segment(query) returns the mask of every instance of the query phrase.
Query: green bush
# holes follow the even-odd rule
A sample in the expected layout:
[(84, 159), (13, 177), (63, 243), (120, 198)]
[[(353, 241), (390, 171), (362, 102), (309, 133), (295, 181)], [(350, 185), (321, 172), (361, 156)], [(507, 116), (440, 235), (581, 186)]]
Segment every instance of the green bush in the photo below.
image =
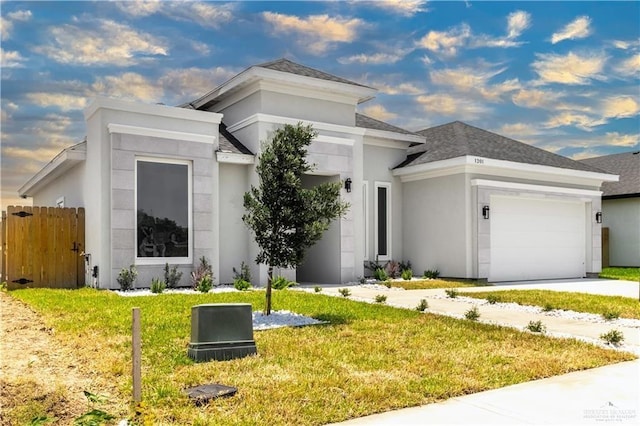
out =
[(426, 299), (421, 299), (420, 302), (416, 308), (417, 311), (424, 312), (429, 307), (428, 303)]
[(488, 294), (486, 298), (486, 299), (489, 304), (494, 304), (500, 301), (500, 299), (498, 295), (492, 294)]
[(177, 270), (177, 266), (170, 267), (168, 263), (165, 263), (164, 276), (164, 280), (168, 288), (175, 288), (179, 283), (182, 277), (183, 273)]
[(272, 288), (276, 290), (282, 290), (295, 285), (296, 283), (285, 278), (285, 277), (281, 276), (277, 276), (272, 279)]
[(599, 337), (605, 342), (614, 346), (618, 346), (620, 344), (624, 341), (624, 336), (622, 332), (614, 329), (606, 333), (604, 333)]
[(480, 313), (477, 307), (475, 305), (474, 307), (465, 312), (465, 318), (468, 320), (472, 321), (476, 321), (480, 318)]
[(249, 265), (242, 261), (239, 270), (238, 269), (237, 271), (235, 267), (232, 268), (234, 275), (234, 280), (240, 279), (250, 283), (251, 281), (251, 275)]
[(382, 282), (382, 283), (385, 287), (390, 288), (392, 287), (392, 284), (390, 279), (388, 279)]
[(166, 288), (166, 286), (165, 282), (159, 279), (154, 277), (151, 282), (151, 286), (150, 288), (151, 292), (155, 294), (159, 294), (163, 293)]
[(382, 295), (380, 294), (375, 296), (375, 302), (378, 303), (382, 304), (386, 302), (387, 298), (387, 296), (386, 295)]
[(383, 268), (377, 268), (374, 272), (374, 278), (378, 281), (385, 281), (389, 278), (387, 273), (385, 269)]
[[(195, 290), (203, 292), (208, 292), (212, 288), (213, 284), (213, 274), (211, 265), (203, 255), (200, 259), (200, 263), (195, 270), (191, 272), (192, 285)], [(210, 287), (205, 291), (201, 289), (208, 286)]]
[(402, 270), (401, 275), (402, 279), (407, 280), (411, 280), (413, 275), (413, 274), (411, 269), (404, 269), (406, 270)]
[(204, 275), (196, 285), (196, 290), (202, 293), (207, 293), (211, 290), (213, 286), (213, 282), (212, 277), (208, 275)]
[(314, 288), (314, 292), (317, 293), (318, 293), (322, 292), (322, 288), (318, 286), (315, 286)]
[(554, 310), (555, 309), (553, 305), (549, 303), (545, 303), (543, 307), (542, 306), (542, 311), (545, 312), (549, 312)]
[(450, 298), (456, 298), (459, 296), (459, 292), (457, 289), (453, 288), (449, 289), (445, 289), (445, 291), (446, 295)]
[(346, 298), (347, 297), (351, 295), (351, 291), (347, 288), (342, 288), (338, 290), (341, 295)]
[(425, 270), (423, 276), (424, 278), (431, 279), (436, 279), (439, 277), (440, 273), (437, 269), (433, 270)]
[(136, 279), (138, 274), (136, 269), (134, 265), (130, 265), (129, 269), (125, 268), (121, 269), (121, 270), (117, 278), (117, 281), (120, 286), (121, 290), (126, 291), (133, 289), (133, 284)]
[(251, 283), (241, 278), (235, 278), (233, 284), (235, 289), (242, 291), (248, 290), (251, 286)]
[(620, 317), (620, 313), (619, 311), (615, 311), (607, 310), (609, 311), (605, 311), (602, 315), (603, 319), (610, 321), (617, 319)]
[(526, 329), (532, 332), (537, 333), (545, 333), (546, 331), (546, 326), (539, 320), (537, 321), (529, 321), (528, 326), (527, 324)]

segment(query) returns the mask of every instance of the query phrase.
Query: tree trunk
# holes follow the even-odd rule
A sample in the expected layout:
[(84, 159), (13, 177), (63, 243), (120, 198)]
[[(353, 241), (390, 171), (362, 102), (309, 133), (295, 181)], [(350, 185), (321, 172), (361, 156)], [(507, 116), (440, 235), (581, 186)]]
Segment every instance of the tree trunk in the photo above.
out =
[(264, 312), (265, 315), (270, 315), (271, 313), (272, 285), (273, 271), (273, 267), (269, 264), (268, 271), (268, 277), (266, 293), (266, 300)]

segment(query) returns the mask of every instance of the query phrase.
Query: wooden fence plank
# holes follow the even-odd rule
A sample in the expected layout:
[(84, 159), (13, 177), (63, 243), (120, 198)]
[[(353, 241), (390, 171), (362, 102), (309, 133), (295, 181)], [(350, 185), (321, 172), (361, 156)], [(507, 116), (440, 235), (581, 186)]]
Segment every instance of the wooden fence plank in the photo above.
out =
[(609, 240), (610, 237), (609, 228), (604, 226), (601, 230), (602, 234), (601, 236), (602, 240), (601, 239), (602, 255), (602, 268), (606, 268), (610, 266)]
[(6, 260), (7, 226), (7, 216), (5, 210), (2, 213), (2, 222), (0, 226), (0, 231), (1, 233), (0, 238), (0, 242), (1, 246), (0, 248), (2, 251), (1, 256), (2, 256), (0, 261), (1, 265), (0, 282), (6, 281), (6, 272), (7, 264)]
[(57, 287), (57, 281), (59, 260), (56, 242), (57, 234), (59, 223), (57, 212), (55, 208), (50, 207), (48, 210), (48, 227), (50, 231), (48, 233), (48, 239), (50, 251), (49, 266), (49, 280), (48, 287)]
[(81, 287), (85, 286), (85, 264), (83, 255), (85, 251), (85, 212), (84, 208), (78, 208), (77, 217), (77, 235), (76, 237), (78, 244), (79, 251), (76, 253), (78, 256), (77, 263), (78, 261), (78, 275), (77, 286)]
[(32, 233), (31, 252), (33, 259), (33, 268), (32, 279), (33, 281), (30, 285), (34, 287), (42, 287), (42, 269), (41, 232), (40, 222), (41, 216), (41, 207), (33, 207), (32, 212), (34, 216), (30, 218)]

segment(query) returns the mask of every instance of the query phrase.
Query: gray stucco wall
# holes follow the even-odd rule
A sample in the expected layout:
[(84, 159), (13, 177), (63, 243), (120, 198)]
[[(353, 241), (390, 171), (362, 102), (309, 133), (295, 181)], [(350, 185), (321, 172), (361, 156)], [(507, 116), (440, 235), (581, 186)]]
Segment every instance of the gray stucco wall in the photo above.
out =
[(335, 102), (314, 98), (290, 94), (286, 94), (268, 91), (262, 91), (262, 113), (305, 120), (351, 126), (355, 125), (354, 105)]
[(609, 246), (610, 266), (629, 267), (640, 267), (640, 198), (635, 198), (604, 200), (602, 202), (603, 222), (602, 227), (609, 227)]
[(49, 184), (44, 187), (33, 196), (33, 206), (56, 206), (59, 198), (64, 196), (64, 207), (85, 207), (83, 186), (85, 175), (85, 162), (81, 162), (70, 169)]

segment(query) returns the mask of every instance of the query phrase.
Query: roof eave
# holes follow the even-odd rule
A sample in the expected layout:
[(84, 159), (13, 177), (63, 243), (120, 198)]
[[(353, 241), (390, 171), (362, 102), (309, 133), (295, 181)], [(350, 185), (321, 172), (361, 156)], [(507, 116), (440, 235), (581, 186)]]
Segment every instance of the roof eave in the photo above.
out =
[(365, 137), (367, 136), (385, 139), (389, 139), (413, 143), (425, 144), (425, 138), (419, 135), (405, 134), (405, 133), (386, 131), (377, 129), (363, 128)]
[(37, 192), (43, 187), (65, 172), (81, 162), (86, 160), (86, 151), (82, 150), (74, 150), (67, 148), (61, 152), (23, 185), (18, 191), (19, 196), (24, 198), (33, 196), (33, 194)]

